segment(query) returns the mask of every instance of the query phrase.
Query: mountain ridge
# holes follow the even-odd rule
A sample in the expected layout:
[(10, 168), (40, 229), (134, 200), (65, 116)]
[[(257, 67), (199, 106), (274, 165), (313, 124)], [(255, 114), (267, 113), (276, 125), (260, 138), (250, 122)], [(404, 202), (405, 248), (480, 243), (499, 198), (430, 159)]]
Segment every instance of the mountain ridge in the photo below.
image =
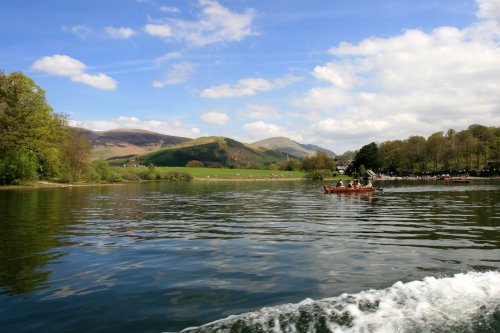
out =
[(302, 144), (285, 137), (273, 137), (266, 139), (262, 140), (251, 143), (251, 146), (258, 147), (262, 147), (275, 150), (280, 151), (284, 153), (289, 154), (302, 158), (310, 156), (318, 152), (323, 152), (332, 157), (337, 156), (334, 152), (316, 145), (308, 144)]
[[(208, 164), (227, 166), (256, 167), (276, 163), (281, 163), (288, 159), (299, 159), (310, 156), (319, 151), (324, 152), (331, 156), (336, 155), (329, 150), (315, 145), (301, 144), (285, 137), (274, 137), (248, 144), (230, 138), (218, 136), (209, 136), (196, 138), (178, 137), (140, 129), (133, 129), (121, 128), (104, 131), (95, 131), (83, 128), (78, 128), (93, 146), (93, 157), (106, 159), (122, 163), (132, 160), (140, 161), (146, 163), (174, 164), (178, 166), (189, 160), (199, 160)], [(156, 156), (157, 151), (161, 154)]]

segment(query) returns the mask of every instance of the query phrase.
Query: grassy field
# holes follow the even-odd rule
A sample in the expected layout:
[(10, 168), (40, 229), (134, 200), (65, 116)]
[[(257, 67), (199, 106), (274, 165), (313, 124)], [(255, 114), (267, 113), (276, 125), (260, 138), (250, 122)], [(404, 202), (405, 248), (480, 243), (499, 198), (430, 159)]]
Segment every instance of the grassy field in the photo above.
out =
[[(208, 180), (225, 179), (288, 179), (307, 178), (308, 173), (300, 171), (261, 170), (257, 169), (238, 169), (216, 168), (200, 168), (178, 167), (155, 167), (155, 170), (162, 172), (184, 172), (188, 173), (193, 177), (199, 180), (202, 179)], [(352, 178), (348, 176), (337, 176), (328, 179), (337, 179), (341, 178), (344, 180)], [(145, 168), (124, 167), (127, 169), (133, 169), (137, 171), (144, 170)], [(121, 169), (123, 167), (117, 167)]]
[[(155, 167), (156, 170), (164, 172), (174, 171), (181, 172), (186, 172), (190, 174), (195, 178), (200, 179), (274, 179), (305, 178), (306, 172), (296, 171), (263, 170), (247, 169), (236, 169), (214, 168), (200, 168), (178, 167)], [(139, 168), (126, 167), (126, 168), (137, 169), (141, 169)]]

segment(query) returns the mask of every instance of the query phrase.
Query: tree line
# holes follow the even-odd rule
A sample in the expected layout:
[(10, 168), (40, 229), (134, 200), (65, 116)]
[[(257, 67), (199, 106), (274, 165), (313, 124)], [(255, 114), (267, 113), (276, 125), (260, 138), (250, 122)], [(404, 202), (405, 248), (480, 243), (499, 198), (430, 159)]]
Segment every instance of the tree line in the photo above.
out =
[(373, 142), (362, 147), (358, 152), (348, 152), (344, 155), (353, 156), (352, 167), (358, 171), (362, 166), (377, 171), (401, 175), (411, 173), (421, 174), (426, 173), (441, 173), (466, 172), (474, 174), (497, 174), (500, 167), (500, 127), (490, 127), (473, 123), (466, 129), (458, 132), (453, 129), (443, 132), (436, 132), (426, 138), (422, 136), (411, 136), (404, 140), (391, 140), (377, 144)]
[(0, 70), (0, 184), (16, 184), (41, 178), (69, 182), (78, 181), (86, 172), (90, 172), (89, 167), (92, 146), (79, 130), (68, 126), (68, 121), (66, 116), (54, 112), (46, 100), (45, 91), (30, 78), (19, 72), (13, 72), (8, 74)]

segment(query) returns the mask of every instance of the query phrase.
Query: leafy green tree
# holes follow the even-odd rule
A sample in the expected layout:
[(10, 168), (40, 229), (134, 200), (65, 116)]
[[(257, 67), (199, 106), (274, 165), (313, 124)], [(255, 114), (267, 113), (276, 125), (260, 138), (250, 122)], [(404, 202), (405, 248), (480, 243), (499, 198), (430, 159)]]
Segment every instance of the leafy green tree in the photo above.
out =
[(340, 155), (336, 156), (335, 159), (337, 161), (337, 165), (343, 166), (347, 166), (351, 164), (355, 158), (356, 152), (352, 151), (347, 151)]
[(377, 170), (381, 168), (383, 164), (382, 156), (375, 142), (369, 144), (362, 147), (356, 155), (353, 164), (356, 169), (359, 169), (362, 164), (367, 168)]
[(38, 169), (38, 162), (35, 154), (31, 151), (21, 148), (13, 149), (7, 150), (0, 160), (0, 185), (11, 184), (20, 184), (27, 181), (32, 181), (38, 179), (37, 167)]
[(446, 139), (443, 132), (436, 132), (431, 135), (427, 138), (426, 145), (426, 152), (428, 161), (432, 162), (434, 171), (438, 170), (439, 163), (443, 161)]
[(335, 170), (335, 160), (327, 154), (323, 152), (316, 152), (314, 155), (304, 158), (302, 162), (302, 169), (306, 171), (319, 170)]
[(426, 161), (425, 157), (426, 139), (421, 136), (410, 136), (405, 142), (404, 151), (407, 157), (407, 161), (409, 162), (409, 167), (412, 172), (418, 170), (423, 171), (427, 168), (425, 167)]
[(383, 167), (386, 171), (399, 174), (403, 171), (405, 163), (404, 157), (404, 153), (403, 141), (399, 140), (395, 140), (393, 141), (387, 141), (380, 144), (379, 149), (381, 156), (382, 154)]
[(468, 130), (472, 135), (476, 141), (474, 147), (474, 153), (476, 158), (475, 163), (475, 167), (479, 169), (487, 164), (488, 153), (490, 153), (491, 147), (493, 147), (496, 140), (495, 132), (493, 128), (489, 128), (483, 125), (473, 124), (468, 127)]
[[(19, 72), (7, 74), (0, 70), (0, 159), (3, 166), (14, 165), (20, 160), (28, 158), (31, 164), (36, 164), (37, 173), (43, 177), (53, 177), (59, 175), (61, 168), (61, 149), (64, 138), (64, 129), (65, 121), (64, 117), (53, 113), (51, 107), (46, 103), (45, 92), (28, 77)], [(10, 157), (14, 160), (9, 161)]]
[(62, 178), (64, 181), (75, 182), (81, 180), (83, 176), (88, 170), (91, 156), (92, 146), (81, 129), (68, 127), (65, 133), (65, 139), (63, 147), (63, 173)]
[(365, 164), (361, 164), (359, 169), (359, 173), (361, 177), (364, 177), (366, 173), (367, 170), (365, 166), (363, 165)]
[(296, 160), (292, 159), (285, 161), (279, 166), (279, 170), (288, 171), (296, 171), (300, 170), (302, 166), (300, 162)]

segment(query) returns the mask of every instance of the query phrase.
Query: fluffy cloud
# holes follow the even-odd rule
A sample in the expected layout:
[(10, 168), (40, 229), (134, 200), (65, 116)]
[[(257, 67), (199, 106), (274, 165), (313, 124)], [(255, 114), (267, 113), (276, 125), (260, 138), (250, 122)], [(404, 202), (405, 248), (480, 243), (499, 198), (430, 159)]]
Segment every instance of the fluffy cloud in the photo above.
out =
[(341, 139), (346, 147), (363, 140), (364, 144), (373, 141), (408, 137), (413, 134), (429, 135), (433, 132), (453, 128), (463, 128), (473, 123), (500, 124), (500, 59), (499, 30), (491, 23), (498, 20), (500, 9), (500, 1), (480, 0), (478, 16), (483, 20), (471, 26), (461, 29), (450, 27), (440, 27), (428, 32), (420, 30), (408, 30), (399, 35), (387, 38), (369, 38), (356, 44), (342, 43), (330, 50), (335, 60), (313, 69), (312, 75), (319, 81), (329, 83), (312, 88), (300, 98), (293, 101), (294, 105), (322, 114), (323, 119), (312, 124), (311, 130), (327, 138)]
[(272, 106), (260, 104), (247, 104), (245, 107), (246, 110), (239, 113), (240, 116), (245, 118), (262, 119), (275, 119), (279, 118), (282, 112), (278, 109)]
[(291, 139), (299, 142), (303, 141), (303, 137), (294, 132), (288, 130), (283, 127), (273, 124), (266, 123), (262, 121), (255, 121), (257, 122), (249, 123), (244, 125), (244, 129), (248, 137), (252, 140), (257, 140), (266, 139), (272, 137), (277, 137), (281, 136), (291, 138)]
[(203, 121), (212, 124), (222, 125), (226, 124), (229, 120), (229, 116), (227, 114), (218, 112), (207, 112), (209, 113), (202, 114), (200, 117)]
[(190, 127), (177, 120), (166, 121), (150, 120), (142, 120), (136, 117), (125, 116), (121, 116), (111, 120), (94, 120), (72, 121), (70, 124), (74, 126), (76, 125), (94, 130), (109, 130), (121, 128), (125, 128), (134, 129), (138, 128), (152, 131), (165, 134), (186, 137), (196, 137), (200, 135), (200, 130), (195, 127)]
[(201, 9), (198, 20), (192, 21), (177, 19), (167, 19), (160, 24), (148, 24), (145, 28), (146, 32), (153, 36), (176, 40), (190, 45), (199, 47), (215, 43), (240, 41), (245, 37), (257, 34), (250, 28), (255, 15), (254, 10), (248, 9), (243, 13), (236, 13), (221, 5), (217, 1), (211, 0), (199, 0), (199, 6)]
[(299, 77), (289, 75), (288, 76), (271, 81), (261, 78), (248, 78), (240, 80), (238, 82), (234, 87), (226, 84), (205, 89), (202, 92), (200, 96), (214, 99), (225, 98), (231, 98), (256, 95), (260, 91), (268, 91), (282, 88), (294, 82), (301, 80)]
[(135, 35), (136, 33), (132, 28), (124, 27), (114, 28), (116, 27), (107, 26), (109, 27), (105, 27), (105, 30), (108, 35), (112, 38), (121, 39), (127, 39)]
[(90, 74), (86, 73), (86, 65), (83, 63), (66, 55), (56, 55), (52, 56), (47, 56), (38, 60), (32, 65), (32, 69), (50, 74), (51, 75), (67, 77), (74, 81), (86, 84), (95, 88), (106, 90), (112, 90), (116, 89), (117, 85), (116, 81), (110, 77), (102, 73), (94, 74)]
[(477, 0), (477, 1), (479, 8), (477, 15), (479, 18), (484, 19), (488, 21), (492, 21), (499, 25), (500, 25), (500, 1), (496, 0)]
[(152, 36), (166, 38), (172, 36), (172, 30), (170, 26), (166, 24), (147, 24), (145, 27), (145, 31), (150, 35)]
[(168, 85), (172, 85), (182, 83), (188, 80), (190, 76), (194, 69), (193, 64), (187, 62), (184, 62), (171, 65), (170, 70), (167, 72), (162, 80), (153, 82), (153, 87), (158, 88), (162, 88)]

